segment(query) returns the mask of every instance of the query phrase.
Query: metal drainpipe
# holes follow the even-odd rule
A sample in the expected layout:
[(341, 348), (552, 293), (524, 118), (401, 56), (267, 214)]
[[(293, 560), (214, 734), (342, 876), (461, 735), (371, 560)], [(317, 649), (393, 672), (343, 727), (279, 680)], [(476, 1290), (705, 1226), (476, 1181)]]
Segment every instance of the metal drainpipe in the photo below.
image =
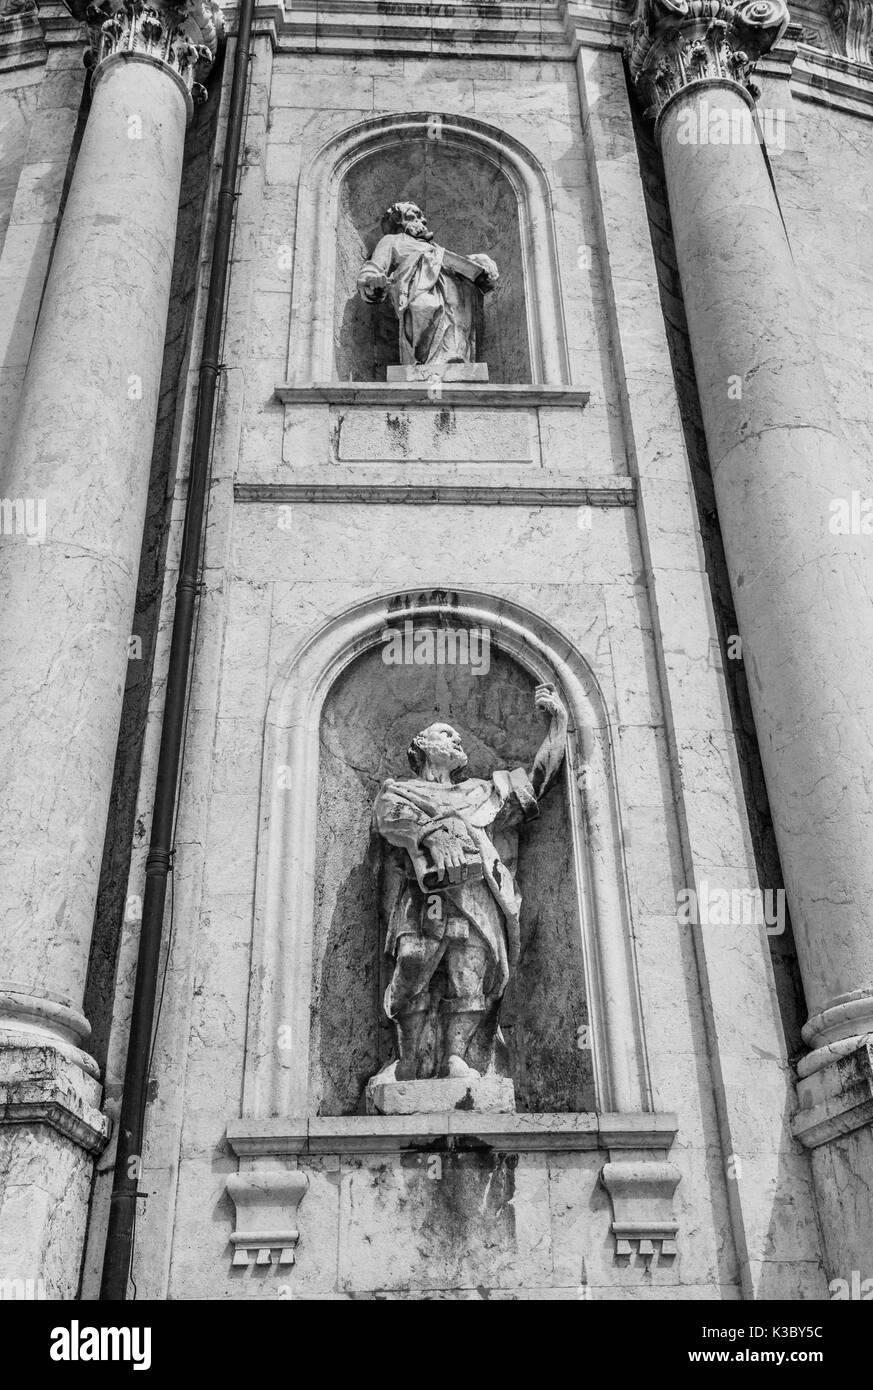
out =
[(114, 1175), (100, 1296), (102, 1300), (126, 1300), (132, 1253), (145, 1114), (146, 1092), (167, 884), (170, 863), (201, 548), (217, 387), (221, 366), (219, 360), (239, 162), (248, 83), (251, 33), (255, 0), (242, 0), (241, 5), (214, 237), (188, 487), (157, 774), (136, 975)]

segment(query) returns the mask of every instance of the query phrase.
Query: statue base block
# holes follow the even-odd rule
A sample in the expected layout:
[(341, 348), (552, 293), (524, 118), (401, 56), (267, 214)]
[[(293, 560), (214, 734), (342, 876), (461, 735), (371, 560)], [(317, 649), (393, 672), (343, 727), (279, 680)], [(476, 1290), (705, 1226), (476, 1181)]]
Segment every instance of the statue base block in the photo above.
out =
[(388, 383), (406, 382), (425, 383), (442, 381), (447, 383), (462, 382), (489, 382), (489, 370), (486, 363), (454, 363), (439, 367), (422, 365), (402, 366), (387, 366), (386, 371), (386, 379)]
[(457, 1078), (441, 1078), (405, 1081), (379, 1080), (375, 1078), (368, 1084), (366, 1095), (367, 1114), (402, 1115), (438, 1113), (456, 1110), (492, 1113), (515, 1113), (514, 1085), (512, 1079), (493, 1075), (488, 1075), (479, 1079)]

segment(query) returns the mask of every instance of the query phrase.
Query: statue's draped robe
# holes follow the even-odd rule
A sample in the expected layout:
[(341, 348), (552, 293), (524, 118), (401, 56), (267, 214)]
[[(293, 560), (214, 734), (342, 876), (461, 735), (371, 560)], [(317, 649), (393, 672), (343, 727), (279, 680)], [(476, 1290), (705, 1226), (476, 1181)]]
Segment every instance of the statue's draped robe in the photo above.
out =
[[(453, 786), (416, 779), (385, 781), (374, 806), (374, 826), (390, 847), (383, 866), (382, 901), (387, 923), (385, 953), (393, 955), (403, 934), (438, 938), (447, 933), (465, 938), (472, 928), (485, 944), (490, 958), (485, 984), (486, 1005), (490, 1007), (500, 999), (508, 982), (510, 965), (518, 960), (520, 895), (515, 883), (519, 823), (538, 814), (537, 797), (524, 769), (496, 771), (490, 779), (467, 779)], [(426, 835), (438, 825), (464, 832), (469, 847), (474, 847), (481, 859), (484, 877), (440, 889), (447, 910), (436, 921), (427, 915), (427, 899), (412, 872), (410, 852), (421, 848)], [(392, 1016), (389, 989), (385, 1011)]]
[(401, 365), (423, 365), (435, 367), (475, 361), (475, 297), (479, 292), (471, 281), (443, 270), (444, 248), (404, 233), (383, 236), (359, 273), (358, 286), (365, 295), (373, 276), (381, 273), (390, 279), (387, 292), (398, 319)]

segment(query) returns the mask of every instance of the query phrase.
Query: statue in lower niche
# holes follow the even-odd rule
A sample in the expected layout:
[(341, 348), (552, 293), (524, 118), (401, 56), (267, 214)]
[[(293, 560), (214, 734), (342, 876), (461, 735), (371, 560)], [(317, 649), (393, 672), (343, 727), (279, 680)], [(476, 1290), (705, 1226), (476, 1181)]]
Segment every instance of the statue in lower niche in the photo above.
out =
[(400, 362), (406, 373), (389, 368), (389, 377), (442, 376), (448, 367), (469, 364), (467, 373), (453, 373), (487, 380), (487, 367), (475, 372), (477, 299), (497, 285), (498, 268), (486, 254), (461, 256), (436, 244), (421, 209), (412, 202), (395, 202), (387, 211), (382, 222), (384, 234), (358, 275), (358, 293), (371, 305), (389, 298), (399, 323)]
[[(478, 1080), (480, 1072), (468, 1064), (467, 1055), (477, 1030), (489, 1028), (495, 1037), (498, 1007), (519, 954), (520, 893), (515, 880), (519, 823), (538, 815), (538, 802), (562, 768), (568, 716), (553, 686), (544, 683), (535, 689), (535, 704), (550, 717), (549, 729), (530, 770), (495, 771), (489, 779), (463, 778), (467, 760), (459, 734), (447, 723), (433, 723), (414, 737), (407, 753), (415, 776), (384, 783), (375, 802), (374, 825), (388, 847), (383, 872), (383, 903), (387, 922), (386, 953), (393, 958), (393, 973), (385, 994), (384, 1009), (396, 1028), (398, 1059), (387, 1066), (369, 1084), (437, 1076)], [(425, 1024), (431, 1018), (430, 1038), (427, 1042)], [(493, 1040), (488, 1068), (493, 1067)]]

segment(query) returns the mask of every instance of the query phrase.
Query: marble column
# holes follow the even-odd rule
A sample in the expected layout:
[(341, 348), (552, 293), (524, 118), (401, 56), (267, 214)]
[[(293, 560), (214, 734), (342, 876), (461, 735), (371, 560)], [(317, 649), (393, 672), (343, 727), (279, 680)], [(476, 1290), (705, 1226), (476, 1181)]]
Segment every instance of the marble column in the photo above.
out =
[(868, 657), (873, 648), (873, 550), (866, 534), (841, 534), (833, 521), (841, 503), (870, 491), (865, 466), (841, 435), (758, 132), (768, 121), (757, 109), (750, 68), (783, 34), (789, 15), (782, 0), (641, 0), (630, 32), (629, 63), (632, 79), (655, 123), (664, 166), (676, 249), (711, 467), (749, 686), (809, 1010), (804, 1037), (811, 1051), (800, 1063), (800, 1077), (811, 1077), (860, 1049), (873, 1030), (873, 781), (871, 770), (873, 699)]
[(214, 12), (198, 3), (173, 11), (113, 0), (87, 12), (93, 43), (93, 100), (58, 234), (1, 484), (10, 520), (0, 555), (0, 905), (0, 1172), (7, 1179), (0, 1214), (0, 1277), (44, 1279), (50, 1298), (75, 1292), (92, 1157), (106, 1142), (97, 1067), (88, 1054), (89, 1027), (81, 1011), (129, 648), (164, 346), (186, 127), (217, 45)]

